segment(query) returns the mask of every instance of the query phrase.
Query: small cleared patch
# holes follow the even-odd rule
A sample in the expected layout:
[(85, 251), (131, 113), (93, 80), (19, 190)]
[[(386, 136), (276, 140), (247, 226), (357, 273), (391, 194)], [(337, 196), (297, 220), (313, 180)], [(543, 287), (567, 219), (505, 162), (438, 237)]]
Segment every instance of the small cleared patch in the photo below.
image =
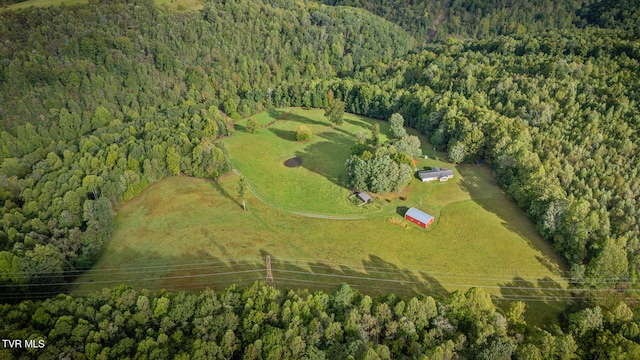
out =
[(289, 168), (295, 168), (301, 166), (302, 162), (302, 159), (298, 157), (294, 157), (294, 158), (287, 159), (284, 163), (285, 166)]
[(409, 229), (408, 225), (404, 219), (402, 219), (395, 217), (390, 217), (386, 219), (388, 220), (387, 221), (391, 223), (399, 226), (405, 229)]

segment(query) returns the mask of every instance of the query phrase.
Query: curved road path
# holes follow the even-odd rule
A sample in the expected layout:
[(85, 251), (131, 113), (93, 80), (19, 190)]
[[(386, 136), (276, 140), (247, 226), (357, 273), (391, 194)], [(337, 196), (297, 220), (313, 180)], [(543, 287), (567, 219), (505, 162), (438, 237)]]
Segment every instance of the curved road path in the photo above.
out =
[[(247, 181), (247, 187), (256, 198), (265, 204), (273, 208), (292, 214), (305, 217), (325, 219), (338, 220), (359, 220), (377, 217), (380, 214), (350, 215), (309, 213), (287, 208), (274, 203), (268, 200), (258, 191), (250, 184)], [(240, 176), (242, 176), (241, 172), (235, 168), (232, 168), (233, 172)]]

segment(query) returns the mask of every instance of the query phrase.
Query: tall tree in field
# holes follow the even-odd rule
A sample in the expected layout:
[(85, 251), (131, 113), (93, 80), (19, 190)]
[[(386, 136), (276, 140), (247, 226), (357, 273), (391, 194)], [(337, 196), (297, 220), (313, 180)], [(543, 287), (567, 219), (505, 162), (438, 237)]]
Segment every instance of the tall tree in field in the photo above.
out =
[(239, 181), (238, 190), (238, 194), (242, 201), (243, 210), (246, 211), (246, 201), (245, 199), (247, 186), (246, 179), (243, 175), (241, 175)]
[(258, 121), (254, 118), (249, 118), (247, 121), (246, 127), (246, 131), (250, 133), (255, 133), (259, 129), (260, 125)]
[(372, 142), (373, 146), (377, 147), (378, 146), (380, 145), (380, 129), (379, 124), (375, 123), (371, 133)]
[(324, 116), (328, 118), (330, 122), (336, 125), (341, 125), (343, 122), (343, 118), (345, 107), (345, 103), (339, 100), (334, 98), (333, 92), (329, 89), (328, 96), (328, 106), (326, 107)]

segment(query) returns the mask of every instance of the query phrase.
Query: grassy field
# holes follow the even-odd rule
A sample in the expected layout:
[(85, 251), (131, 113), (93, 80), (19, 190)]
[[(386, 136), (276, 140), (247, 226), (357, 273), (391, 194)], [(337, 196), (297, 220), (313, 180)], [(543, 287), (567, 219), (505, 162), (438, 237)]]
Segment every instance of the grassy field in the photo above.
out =
[[(168, 178), (152, 186), (140, 196), (126, 204), (118, 213), (116, 229), (95, 267), (77, 280), (75, 290), (77, 294), (125, 282), (137, 287), (177, 289), (222, 288), (234, 283), (243, 285), (265, 277), (265, 256), (271, 255), (276, 285), (280, 287), (302, 287), (332, 291), (339, 282), (347, 282), (360, 291), (374, 295), (392, 292), (405, 296), (420, 294), (441, 295), (475, 286), (493, 294), (496, 300), (529, 300), (528, 320), (538, 323), (554, 321), (567, 293), (562, 266), (549, 245), (540, 238), (521, 210), (504, 196), (494, 182), (488, 169), (482, 166), (458, 166), (454, 182), (425, 184), (416, 180), (406, 192), (409, 198), (405, 203), (396, 194), (380, 199), (381, 207), (371, 210), (374, 217), (362, 220), (330, 220), (298, 216), (272, 207), (248, 195), (248, 211), (242, 211), (237, 194), (238, 177), (231, 173), (216, 181), (181, 177)], [(268, 184), (303, 193), (301, 181), (295, 178), (257, 180), (253, 178), (260, 170), (254, 163), (284, 160), (263, 148), (241, 162), (234, 156), (234, 163), (245, 172), (250, 182), (277, 199), (286, 199), (285, 191), (271, 188)], [(245, 134), (240, 127), (228, 147), (239, 150), (241, 138), (248, 147), (253, 147), (264, 137), (281, 147), (284, 155), (288, 146), (305, 155), (305, 146), (314, 146), (313, 141), (302, 146), (279, 136), (268, 128), (257, 134)], [(397, 212), (397, 207), (418, 205), (422, 197), (422, 209), (436, 215), (436, 222), (427, 230), (406, 223)], [(335, 181), (327, 180), (328, 195), (319, 196), (310, 191), (308, 199), (319, 199), (325, 196), (341, 196)], [(296, 127), (293, 119), (276, 122), (282, 131)], [(372, 120), (348, 117), (355, 129)], [(313, 110), (288, 109), (277, 116), (305, 113)], [(303, 177), (322, 176), (319, 172), (308, 171)], [(337, 131), (347, 137), (348, 126)], [(316, 141), (323, 142), (332, 137), (326, 134)], [(265, 123), (272, 122), (262, 114), (259, 119)], [(288, 171), (306, 171), (304, 167)], [(293, 187), (283, 181), (295, 181)]]
[[(287, 210), (323, 214), (363, 214), (369, 217), (386, 215), (390, 210), (398, 207), (419, 205), (421, 197), (426, 199), (438, 185), (432, 184), (425, 186), (417, 180), (401, 194), (393, 193), (383, 196), (377, 196), (378, 200), (369, 206), (361, 207), (354, 206), (348, 197), (351, 193), (347, 187), (347, 177), (345, 162), (350, 155), (351, 148), (356, 142), (356, 133), (363, 130), (368, 136), (375, 122), (379, 124), (384, 142), (389, 131), (387, 121), (368, 119), (353, 114), (345, 114), (345, 123), (337, 128), (333, 126), (323, 117), (323, 110), (315, 109), (287, 108), (259, 114), (255, 117), (263, 127), (254, 135), (243, 130), (246, 120), (240, 122), (233, 137), (225, 140), (234, 167), (244, 174), (261, 196), (276, 207)], [(313, 138), (307, 142), (296, 142), (295, 131), (302, 123), (313, 131)], [(435, 211), (439, 207), (456, 199), (432, 199), (430, 208), (424, 200), (425, 210)], [(282, 163), (293, 156), (302, 159), (302, 165), (297, 168), (288, 168)], [(423, 137), (423, 152), (432, 158), (444, 156), (434, 152)], [(419, 159), (419, 166), (447, 166), (441, 161)], [(444, 189), (444, 196), (457, 187), (453, 185), (440, 184)], [(398, 199), (402, 196), (413, 200), (413, 202), (403, 202)], [(417, 135), (417, 132), (409, 130), (411, 134)]]

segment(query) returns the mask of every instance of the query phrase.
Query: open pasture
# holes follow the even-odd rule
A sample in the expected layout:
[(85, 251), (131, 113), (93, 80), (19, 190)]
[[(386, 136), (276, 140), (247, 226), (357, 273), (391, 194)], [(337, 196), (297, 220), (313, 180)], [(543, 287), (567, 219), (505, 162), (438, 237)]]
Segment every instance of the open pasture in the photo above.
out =
[[(286, 108), (263, 113), (253, 117), (263, 126), (257, 133), (247, 133), (244, 129), (245, 119), (236, 126), (237, 130), (233, 137), (224, 140), (234, 167), (246, 176), (253, 188), (268, 202), (282, 209), (325, 214), (365, 214), (380, 211), (380, 204), (366, 207), (355, 207), (348, 199), (350, 193), (347, 187), (347, 176), (345, 162), (351, 154), (351, 147), (356, 143), (356, 132), (362, 131), (369, 135), (374, 120), (367, 121), (363, 118), (355, 115), (345, 114), (345, 121), (342, 126), (334, 127), (323, 117), (323, 110), (315, 109)], [(298, 142), (295, 138), (295, 131), (301, 125), (307, 125), (313, 133), (312, 139), (306, 142)], [(285, 167), (285, 162), (292, 158), (301, 158), (301, 165), (295, 168)], [(381, 128), (387, 126), (386, 122), (379, 121)]]
[[(171, 177), (153, 185), (141, 195), (123, 206), (118, 213), (116, 229), (96, 266), (77, 280), (75, 291), (81, 293), (124, 282), (138, 287), (175, 289), (223, 288), (233, 283), (241, 286), (266, 277), (265, 257), (270, 254), (276, 287), (301, 287), (330, 291), (343, 281), (363, 292), (374, 295), (392, 292), (402, 296), (421, 294), (444, 295), (452, 291), (480, 287), (498, 299), (528, 301), (531, 321), (538, 323), (554, 319), (567, 295), (563, 267), (549, 245), (539, 237), (524, 214), (495, 184), (487, 167), (467, 165), (455, 168), (455, 178), (445, 183), (421, 183), (417, 178), (404, 193), (378, 197), (376, 207), (358, 207), (346, 201), (338, 208), (332, 205), (346, 199), (349, 193), (338, 174), (344, 166), (343, 154), (337, 149), (348, 150), (351, 140), (341, 139), (333, 150), (330, 139), (350, 138), (348, 125), (334, 130), (327, 124), (312, 124), (316, 142), (298, 143), (288, 139), (288, 132), (300, 125), (290, 118), (273, 124), (255, 134), (243, 133), (241, 125), (233, 138), (226, 139), (235, 164), (261, 194), (281, 203), (275, 208), (248, 193), (248, 211), (243, 211), (238, 196), (238, 176), (230, 173), (217, 180)], [(427, 231), (407, 223), (398, 212), (409, 206), (416, 206), (436, 216), (436, 221)], [(322, 219), (291, 214), (290, 208), (312, 212), (326, 212), (330, 209), (346, 217), (361, 213), (366, 219), (354, 220)], [(300, 168), (287, 168), (281, 164), (292, 151), (304, 160)], [(347, 120), (356, 130), (376, 121), (348, 116)], [(445, 162), (421, 159), (419, 166), (447, 166)], [(323, 142), (331, 155), (306, 149)], [(307, 113), (320, 110), (288, 109), (281, 114)], [(303, 167), (315, 162), (316, 171)], [(260, 114), (259, 121), (274, 121)], [(319, 186), (325, 186), (324, 193), (318, 194)], [(335, 158), (339, 165), (329, 164)], [(300, 177), (290, 176), (295, 170)]]

